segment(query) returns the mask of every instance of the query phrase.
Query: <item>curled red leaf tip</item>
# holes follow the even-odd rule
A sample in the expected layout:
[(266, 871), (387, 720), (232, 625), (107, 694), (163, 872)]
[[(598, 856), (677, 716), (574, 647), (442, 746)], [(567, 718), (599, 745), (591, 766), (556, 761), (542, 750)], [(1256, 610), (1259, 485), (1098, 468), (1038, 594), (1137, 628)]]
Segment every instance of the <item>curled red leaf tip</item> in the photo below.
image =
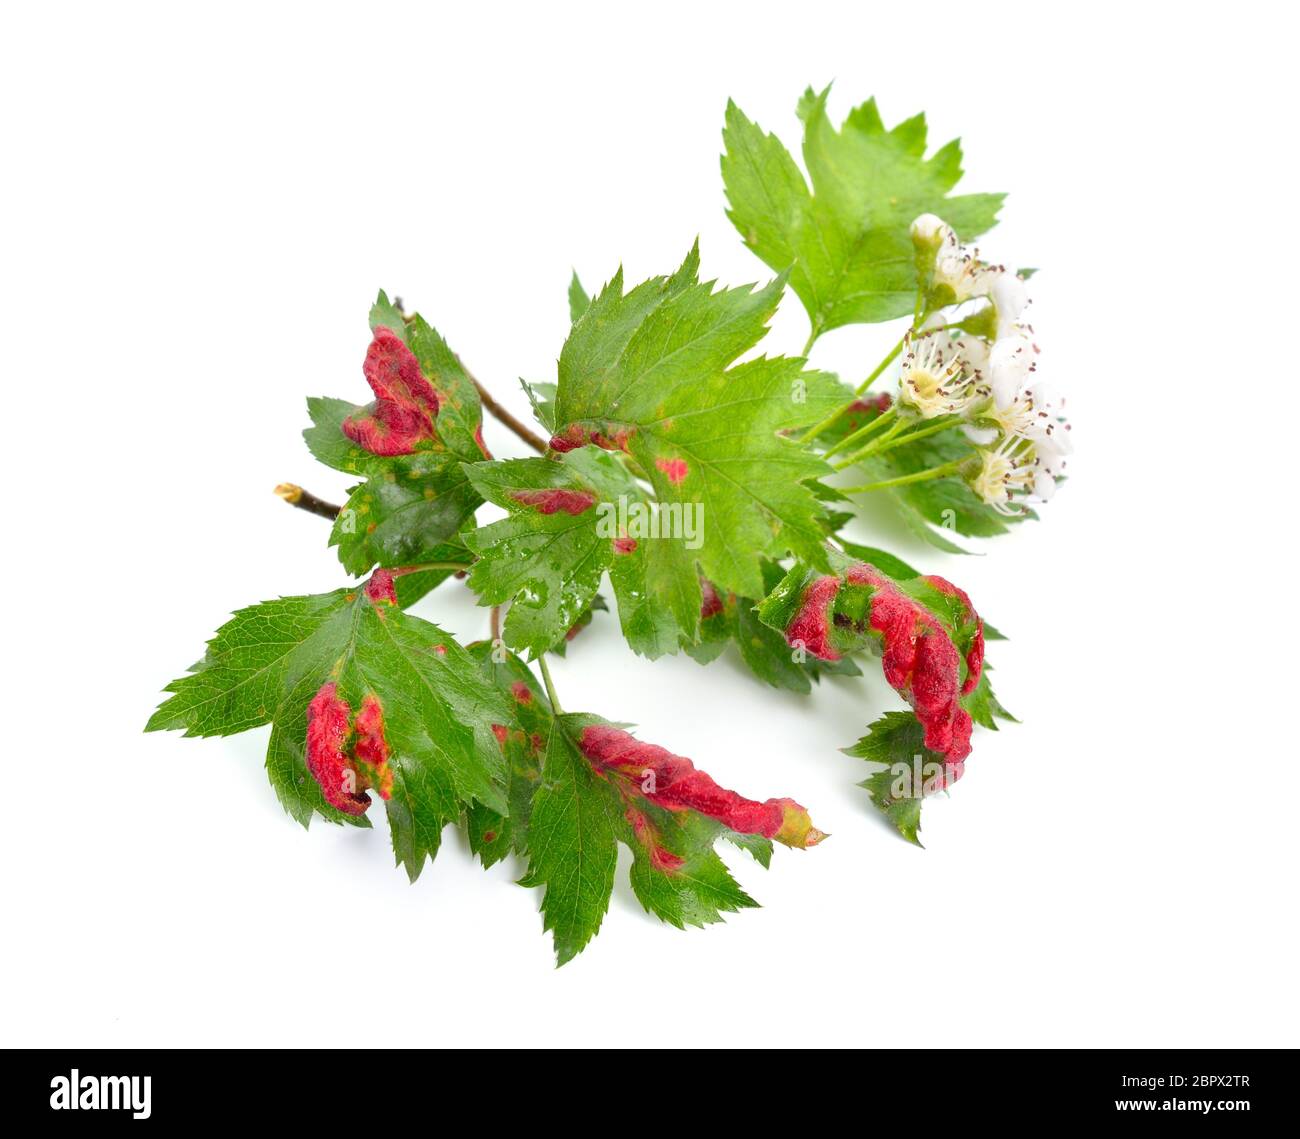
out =
[(800, 607), (786, 629), (787, 642), (793, 647), (800, 647), (818, 658), (829, 661), (839, 660), (841, 655), (831, 644), (831, 607), (838, 593), (841, 584), (838, 577), (824, 576), (814, 580), (805, 588), (801, 601)]
[(640, 741), (628, 733), (608, 725), (590, 725), (583, 729), (579, 748), (600, 775), (617, 774), (626, 781), (625, 788), (660, 807), (673, 811), (692, 810), (718, 821), (737, 833), (760, 835), (798, 848), (810, 847), (821, 841), (826, 835), (813, 826), (807, 811), (791, 798), (771, 799), (759, 803), (718, 785), (709, 775), (697, 769), (688, 758), (677, 756), (658, 746)]
[[(944, 756), (957, 777), (961, 772), (960, 762), (969, 756), (972, 720), (960, 703), (960, 696), (970, 693), (979, 681), (984, 657), (983, 625), (965, 593), (941, 577), (922, 578), (929, 586), (958, 599), (962, 606), (961, 624), (974, 626), (965, 654), (967, 677), (961, 682), (960, 653), (946, 627), (923, 605), (906, 595), (895, 582), (867, 563), (849, 565), (842, 578), (828, 575), (815, 578), (805, 586), (798, 607), (785, 630), (788, 643), (826, 661), (837, 661), (842, 655), (836, 645), (837, 631), (875, 634), (881, 639), (883, 672), (888, 683), (908, 701), (924, 731), (925, 747)], [(853, 621), (837, 604), (842, 585), (870, 588), (867, 619)]]
[(954, 763), (970, 755), (971, 717), (959, 704), (958, 682), (960, 670), (958, 650), (944, 628), (926, 608), (901, 592), (894, 582), (866, 563), (850, 566), (844, 575), (849, 584), (871, 586), (869, 628), (881, 637), (883, 646), (882, 665), (886, 681), (908, 701), (924, 730), (924, 745)]
[(423, 373), (417, 358), (401, 338), (390, 329), (382, 326), (375, 330), (363, 366), (363, 372), (376, 398), (372, 403), (343, 422), (342, 429), (346, 436), (372, 454), (387, 456), (411, 454), (419, 443), (435, 438), (434, 423), (440, 406), (437, 392)]

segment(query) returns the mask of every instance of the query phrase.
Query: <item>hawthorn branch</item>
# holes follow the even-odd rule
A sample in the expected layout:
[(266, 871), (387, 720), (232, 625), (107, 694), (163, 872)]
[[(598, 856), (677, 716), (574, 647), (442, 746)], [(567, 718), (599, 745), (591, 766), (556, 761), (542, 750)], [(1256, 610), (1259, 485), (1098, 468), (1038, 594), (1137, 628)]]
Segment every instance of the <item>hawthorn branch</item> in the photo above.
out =
[(275, 489), (275, 494), (294, 507), (331, 520), (335, 519), (342, 511), (342, 507), (321, 499), (295, 484), (281, 483)]
[(473, 375), (466, 370), (466, 375), (470, 378), (477, 390), (483, 406), (495, 418), (524, 442), (540, 454), (544, 454), (548, 449), (548, 443), (532, 431), (521, 421), (501, 405)]
[[(548, 449), (548, 443), (501, 405), (496, 400), (468, 369), (458, 355), (456, 359), (478, 392), (483, 407), (508, 429), (529, 446), (540, 454), (544, 454)], [(393, 303), (405, 322), (409, 324), (414, 320), (416, 314), (407, 312), (401, 297), (394, 297)]]

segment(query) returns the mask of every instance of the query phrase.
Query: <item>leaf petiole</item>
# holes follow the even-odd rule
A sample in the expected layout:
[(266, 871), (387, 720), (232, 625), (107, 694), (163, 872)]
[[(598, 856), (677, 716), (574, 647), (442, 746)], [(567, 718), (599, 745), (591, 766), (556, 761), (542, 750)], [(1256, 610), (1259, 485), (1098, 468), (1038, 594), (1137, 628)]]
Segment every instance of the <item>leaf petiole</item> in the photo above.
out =
[(963, 422), (957, 418), (941, 420), (923, 428), (897, 436), (892, 430), (848, 457), (833, 465), (836, 470), (841, 470), (854, 465), (869, 457), (884, 453), (917, 440), (948, 430)]
[[(923, 295), (918, 293), (912, 325), (867, 377), (855, 390), (855, 395), (859, 397), (865, 393), (902, 351), (909, 336), (917, 331), (930, 314), (930, 310), (925, 306)], [(819, 423), (810, 428), (798, 441), (802, 443), (808, 443), (832, 426), (853, 406), (852, 402), (843, 406)], [(805, 345), (802, 355), (806, 357), (820, 330), (815, 324), (814, 329)]]
[(894, 478), (853, 487), (836, 488), (843, 494), (862, 493), (936, 479), (957, 473), (966, 463), (967, 459), (958, 459), (934, 468)]
[(827, 450), (823, 457), (828, 458), (874, 435), (883, 425), (889, 428), (880, 439), (889, 438), (902, 424), (898, 419), (896, 408), (891, 407), (863, 426), (842, 439)]
[(468, 563), (448, 561), (434, 561), (436, 562), (422, 563), (399, 567), (391, 571), (396, 575), (402, 575), (424, 571), (439, 570), (449, 570), (458, 572), (469, 571), (474, 563)]
[(546, 692), (554, 714), (562, 714), (562, 709), (557, 698), (552, 678), (544, 654), (537, 658)]

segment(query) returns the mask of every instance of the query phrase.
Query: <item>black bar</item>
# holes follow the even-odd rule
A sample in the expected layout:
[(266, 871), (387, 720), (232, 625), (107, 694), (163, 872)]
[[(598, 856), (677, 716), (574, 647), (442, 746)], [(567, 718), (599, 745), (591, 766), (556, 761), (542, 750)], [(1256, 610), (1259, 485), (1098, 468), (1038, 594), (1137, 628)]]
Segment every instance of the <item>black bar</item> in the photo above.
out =
[[(1296, 1123), (1297, 1050), (827, 1050), (767, 1051), (724, 1048), (709, 1050), (683, 1049), (609, 1049), (580, 1057), (495, 1054), (490, 1050), (46, 1050), (5, 1052), (0, 1080), (7, 1115), (40, 1127), (174, 1127), (181, 1125), (378, 1126), (392, 1110), (391, 1127), (407, 1133), (457, 1126), (497, 1132), (509, 1113), (541, 1128), (622, 1133), (632, 1117), (641, 1127), (773, 1130), (781, 1119), (815, 1133), (847, 1115), (863, 1134), (894, 1123), (917, 1135), (936, 1125), (1123, 1124), (1143, 1129), (1204, 1124), (1234, 1134), (1267, 1124), (1288, 1134)], [(733, 1034), (716, 1025), (709, 1037), (726, 1041)], [(682, 1032), (708, 1028), (690, 1017)]]

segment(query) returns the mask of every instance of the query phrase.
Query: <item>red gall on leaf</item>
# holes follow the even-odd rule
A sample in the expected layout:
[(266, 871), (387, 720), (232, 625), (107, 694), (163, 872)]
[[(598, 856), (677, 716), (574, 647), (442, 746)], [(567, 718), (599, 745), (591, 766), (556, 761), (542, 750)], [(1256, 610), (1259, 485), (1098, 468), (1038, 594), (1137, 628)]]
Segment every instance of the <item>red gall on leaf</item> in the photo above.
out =
[(961, 690), (961, 695), (967, 695), (975, 689), (980, 679), (985, 651), (984, 626), (983, 621), (976, 612), (966, 592), (947, 580), (937, 575), (928, 575), (920, 579), (943, 594), (954, 597), (960, 601), (963, 607), (962, 622), (975, 625), (975, 631), (970, 641), (965, 657), (968, 673)]
[(925, 746), (956, 762), (969, 755), (970, 717), (958, 704), (959, 655), (953, 642), (936, 618), (872, 567), (866, 564), (850, 566), (845, 575), (849, 584), (872, 586), (869, 627), (881, 636), (883, 643), (882, 665), (886, 681), (909, 701), (925, 731)]
[(849, 406), (847, 414), (851, 415), (866, 412), (883, 413), (891, 408), (893, 401), (891, 393), (884, 392), (872, 396), (868, 396), (858, 399)]
[(839, 577), (824, 576), (816, 579), (807, 586), (799, 609), (786, 629), (787, 642), (793, 647), (800, 647), (823, 660), (834, 661), (841, 659), (841, 654), (831, 645), (831, 609), (840, 587)]
[(656, 467), (665, 474), (671, 484), (678, 485), (683, 482), (689, 472), (689, 466), (685, 460), (678, 458), (667, 459), (658, 457), (655, 461)]
[(392, 790), (392, 771), (388, 764), (389, 748), (385, 735), (382, 708), (378, 699), (373, 693), (364, 697), (354, 723), (356, 738), (353, 753), (358, 769), (359, 777), (364, 776), (365, 783), (376, 788), (383, 799), (390, 799)]
[(308, 705), (306, 759), (309, 771), (320, 787), (327, 803), (346, 814), (358, 816), (365, 813), (371, 802), (366, 790), (373, 786), (384, 800), (391, 797), (392, 773), (388, 765), (389, 749), (384, 732), (382, 708), (373, 693), (366, 696), (353, 724), (350, 704), (338, 695), (335, 682), (326, 682)]
[(377, 398), (359, 413), (348, 417), (342, 424), (344, 435), (372, 454), (384, 457), (411, 454), (419, 444), (436, 438), (434, 423), (440, 405), (437, 393), (422, 371), (418, 359), (401, 338), (388, 327), (376, 328), (363, 365), (363, 372)]
[(813, 826), (807, 810), (789, 797), (756, 802), (718, 785), (709, 775), (696, 769), (690, 760), (676, 755), (659, 746), (639, 741), (628, 733), (608, 725), (590, 725), (583, 729), (579, 747), (598, 774), (621, 776), (635, 792), (657, 806), (674, 811), (692, 810), (715, 820), (737, 833), (759, 835), (800, 849), (814, 846), (827, 835)]
[(632, 828), (637, 841), (646, 851), (652, 866), (661, 873), (670, 874), (680, 869), (685, 863), (685, 859), (668, 849), (661, 843), (658, 833), (644, 812), (630, 805), (624, 815)]
[(701, 598), (700, 617), (702, 621), (716, 615), (724, 610), (725, 603), (716, 586), (706, 578), (700, 577)]
[(385, 569), (376, 569), (365, 586), (365, 592), (368, 599), (377, 605), (383, 603), (395, 606), (398, 604), (396, 594), (394, 580), (395, 572)]
[(567, 426), (564, 430), (553, 435), (549, 441), (550, 448), (559, 453), (565, 453), (590, 443), (605, 450), (618, 451), (626, 451), (631, 432), (628, 428), (619, 427), (609, 434), (589, 425), (575, 423)]
[(534, 507), (543, 515), (552, 515), (559, 512), (563, 512), (575, 517), (584, 513), (596, 504), (596, 496), (591, 493), (564, 488), (551, 488), (547, 489), (522, 490), (511, 493), (510, 498), (524, 505)]
[(961, 774), (961, 762), (970, 754), (972, 719), (959, 700), (977, 686), (983, 662), (983, 625), (965, 593), (942, 578), (920, 578), (925, 585), (961, 602), (960, 637), (966, 644), (967, 678), (961, 679), (961, 656), (953, 635), (933, 612), (901, 589), (898, 584), (871, 565), (860, 562), (849, 565), (840, 576), (819, 576), (807, 583), (784, 630), (788, 643), (827, 661), (835, 661), (867, 635), (878, 639), (882, 652), (882, 667), (887, 682), (908, 701), (924, 731), (924, 746), (946, 757), (955, 778)]

